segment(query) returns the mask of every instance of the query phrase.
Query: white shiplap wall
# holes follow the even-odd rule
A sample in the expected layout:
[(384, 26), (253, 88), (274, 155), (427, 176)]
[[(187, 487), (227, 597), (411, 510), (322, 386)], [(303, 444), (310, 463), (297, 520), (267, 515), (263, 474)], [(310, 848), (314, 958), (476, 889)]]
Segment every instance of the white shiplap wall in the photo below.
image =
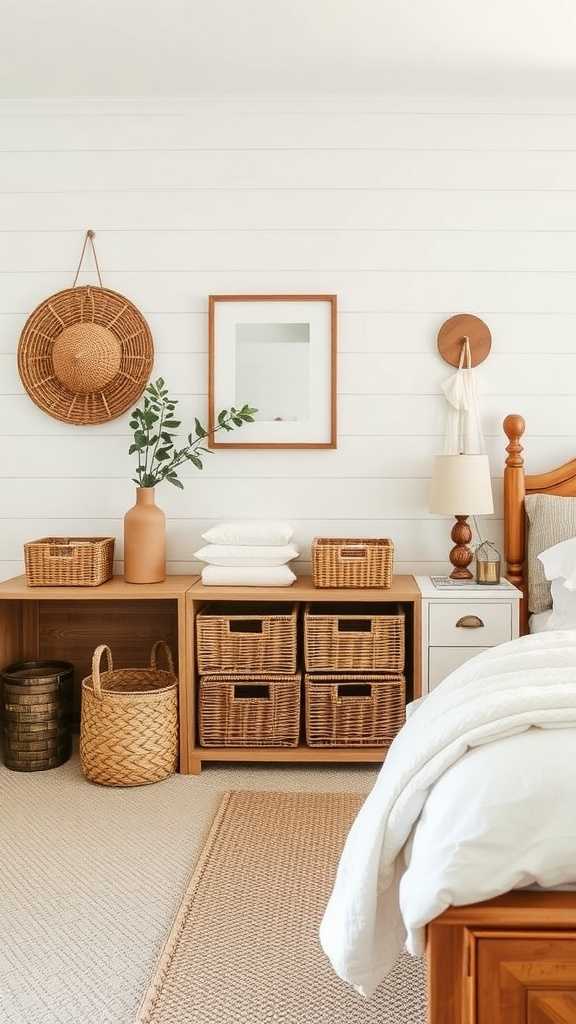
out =
[(70, 428), (41, 414), (23, 393), (16, 370), (16, 343), (27, 314), (47, 295), (71, 284), (84, 228), (93, 226), (105, 283), (132, 298), (150, 319), (157, 351), (156, 369), (179, 395), (184, 419), (206, 415), (207, 295), (212, 292), (336, 292), (339, 299), (339, 448), (333, 452), (216, 452), (203, 475), (187, 472), (184, 493), (166, 486), (157, 497), (169, 516), (170, 571), (191, 571), (202, 528), (224, 517), (287, 517), (294, 521), (304, 554), (300, 571), (307, 571), (311, 537), (320, 534), (387, 534), (396, 541), (399, 571), (442, 571), (447, 551), (447, 522), (427, 513), (426, 496), (431, 457), (442, 445), (443, 408), (438, 385), (449, 370), (434, 353), (437, 329), (450, 314), (468, 310), (486, 319), (493, 331), (493, 353), (478, 375), (499, 510), (484, 532), (501, 542), (502, 415), (514, 410), (527, 416), (529, 466), (536, 471), (576, 455), (576, 113), (547, 106), (451, 101), (371, 100), (200, 103), (0, 103), (0, 431), (1, 437), (0, 576), (21, 572), (21, 543), (40, 534), (115, 533), (121, 546), (121, 516), (133, 501), (126, 417), (99, 428)]

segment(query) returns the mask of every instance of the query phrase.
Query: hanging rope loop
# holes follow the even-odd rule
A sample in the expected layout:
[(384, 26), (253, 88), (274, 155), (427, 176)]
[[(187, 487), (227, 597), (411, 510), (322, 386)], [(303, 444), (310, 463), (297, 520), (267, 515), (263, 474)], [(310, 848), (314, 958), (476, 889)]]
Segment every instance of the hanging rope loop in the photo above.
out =
[(95, 236), (95, 232), (91, 229), (87, 229), (85, 236), (79, 262), (74, 279), (72, 287), (76, 287), (87, 245), (90, 242), (99, 283), (99, 285), (102, 289), (103, 284), (97, 257), (93, 239)]

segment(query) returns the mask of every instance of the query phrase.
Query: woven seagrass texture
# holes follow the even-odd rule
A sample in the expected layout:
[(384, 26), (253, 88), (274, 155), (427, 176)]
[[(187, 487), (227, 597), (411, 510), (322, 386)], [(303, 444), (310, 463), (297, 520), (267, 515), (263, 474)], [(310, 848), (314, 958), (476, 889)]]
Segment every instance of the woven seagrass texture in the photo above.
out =
[(127, 298), (107, 288), (87, 286), (67, 289), (54, 294), (39, 305), (28, 318), (21, 335), (18, 350), (18, 368), (22, 382), (30, 398), (46, 413), (59, 420), (75, 424), (97, 424), (121, 416), (140, 396), (149, 378), (153, 363), (153, 340), (148, 324), (141, 313)]
[[(80, 738), (80, 755), (82, 771), (90, 781), (111, 786), (136, 786), (160, 781), (177, 771), (178, 729), (177, 681), (169, 648), (162, 640), (153, 646), (149, 669), (133, 668), (114, 670), (110, 649), (103, 644), (94, 651), (91, 675), (83, 679)], [(164, 650), (168, 663), (168, 671), (157, 667), (157, 654), (160, 649)], [(105, 652), (108, 662), (108, 671), (100, 673), (100, 659)]]
[(113, 537), (47, 537), (41, 539), (25, 543), (24, 548), (26, 580), (28, 586), (99, 586), (112, 577), (115, 540)]
[(31, 661), (16, 663), (7, 667), (0, 676), (1, 694), (0, 706), (2, 722), (4, 764), (14, 771), (40, 771), (55, 767), (65, 762), (71, 754), (71, 734), (69, 720), (72, 709), (73, 666), (68, 662)]
[(364, 610), (356, 605), (335, 606), (328, 610), (325, 605), (306, 604), (304, 614), (304, 641), (305, 667), (308, 672), (325, 671), (375, 671), (400, 672), (404, 671), (405, 651), (405, 617), (398, 607), (389, 612), (376, 611), (372, 608)]
[(354, 674), (305, 675), (305, 705), (306, 739), (311, 747), (334, 747), (389, 746), (404, 723), (405, 719), (406, 691), (404, 675)]
[(285, 675), (254, 674), (240, 677), (233, 674), (201, 676), (199, 694), (199, 733), (201, 746), (247, 746), (294, 747), (298, 745), (300, 727), (301, 673)]
[(390, 588), (392, 581), (394, 558), (394, 546), (392, 540), (381, 538), (314, 538), (312, 548), (313, 583), (315, 587), (368, 588)]
[(336, 873), (339, 854), (363, 798), (354, 794), (234, 793), (225, 795), (134, 1024), (340, 1024), (426, 1024), (425, 970), (423, 961), (403, 955), (389, 977), (369, 1000), (360, 996), (336, 976), (319, 944), (318, 929)]
[(249, 602), (235, 603), (212, 602), (206, 609), (201, 609), (196, 618), (198, 668), (200, 673), (208, 674), (222, 672), (246, 673), (261, 672), (295, 673), (297, 666), (297, 628), (298, 606), (294, 604), (257, 605)]

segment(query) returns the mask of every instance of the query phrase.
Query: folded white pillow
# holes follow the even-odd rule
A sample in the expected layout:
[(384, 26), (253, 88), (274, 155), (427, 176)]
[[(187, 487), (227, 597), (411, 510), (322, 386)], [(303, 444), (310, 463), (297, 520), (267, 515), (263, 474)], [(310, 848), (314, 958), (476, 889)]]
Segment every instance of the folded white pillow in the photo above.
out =
[(264, 545), (269, 546), (286, 545), (292, 540), (294, 531), (290, 524), (285, 522), (246, 521), (226, 522), (212, 527), (202, 534), (203, 539), (212, 544), (233, 545)]
[(299, 556), (299, 552), (293, 544), (283, 545), (223, 545), (209, 544), (195, 552), (194, 557), (211, 565), (224, 566), (257, 566), (270, 567), (282, 565)]
[(538, 559), (542, 563), (546, 579), (551, 581), (562, 580), (567, 590), (576, 592), (576, 537), (572, 537), (554, 545), (538, 555)]
[(202, 570), (202, 584), (209, 586), (238, 586), (283, 587), (291, 585), (297, 577), (286, 565), (271, 567), (232, 567), (209, 565)]

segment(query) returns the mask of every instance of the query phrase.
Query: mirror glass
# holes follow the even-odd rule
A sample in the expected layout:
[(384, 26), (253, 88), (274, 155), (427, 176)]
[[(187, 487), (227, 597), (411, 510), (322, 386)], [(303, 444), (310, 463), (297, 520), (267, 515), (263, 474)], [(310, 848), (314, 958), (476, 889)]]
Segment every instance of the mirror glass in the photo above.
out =
[(296, 421), (309, 419), (310, 375), (310, 323), (237, 323), (235, 343), (235, 404), (241, 406), (250, 395), (250, 404), (258, 409), (257, 420), (262, 421)]

